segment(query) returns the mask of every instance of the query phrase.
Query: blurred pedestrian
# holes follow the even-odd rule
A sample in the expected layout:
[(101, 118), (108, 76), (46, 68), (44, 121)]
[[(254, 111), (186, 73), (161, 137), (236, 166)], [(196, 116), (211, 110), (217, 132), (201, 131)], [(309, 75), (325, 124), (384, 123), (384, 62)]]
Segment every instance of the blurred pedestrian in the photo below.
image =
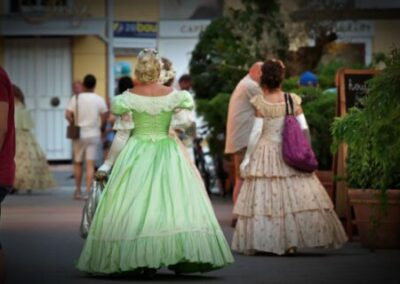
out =
[(124, 76), (120, 78), (119, 78), (118, 82), (117, 91), (116, 95), (119, 95), (128, 90), (134, 87), (134, 83), (131, 77), (129, 76)]
[(299, 83), (298, 81), (299, 86), (306, 86), (317, 87), (318, 85), (318, 78), (314, 73), (310, 71), (305, 71), (307, 72), (302, 73), (299, 78)]
[(107, 116), (107, 107), (104, 99), (95, 93), (94, 92), (96, 85), (96, 79), (93, 75), (89, 74), (85, 76), (83, 83), (83, 92), (78, 95), (74, 95), (69, 102), (65, 114), (67, 120), (71, 123), (75, 122), (80, 128), (80, 138), (73, 141), (74, 171), (76, 189), (74, 193), (74, 199), (81, 199), (82, 166), (83, 162), (85, 161), (86, 167), (86, 196), (90, 191), (94, 174), (95, 164), (97, 153), (97, 147), (100, 145), (101, 129), (105, 124)]
[[(239, 193), (242, 182), (240, 174), (240, 165), (245, 154), (251, 130), (254, 120), (254, 108), (251, 106), (250, 101), (253, 97), (262, 95), (262, 91), (259, 84), (262, 62), (256, 62), (251, 67), (247, 75), (239, 82), (231, 96), (229, 103), (227, 123), (225, 153), (231, 155), (232, 155), (235, 171), (235, 182), (233, 192), (233, 203), (235, 204)], [(232, 221), (232, 226), (235, 226), (236, 220), (235, 216)]]
[(192, 83), (191, 76), (188, 74), (184, 74), (179, 78), (178, 83), (179, 85), (181, 90), (185, 90), (191, 92), (192, 92)]
[(24, 190), (31, 192), (32, 189), (39, 190), (54, 188), (56, 184), (53, 176), (48, 165), (46, 156), (33, 134), (31, 130), (34, 126), (29, 110), (26, 109), (24, 95), (20, 88), (13, 84), (13, 90), (15, 101), (15, 117), (16, 139), (16, 153), (15, 157), (16, 169), (15, 179), (13, 188), (17, 192)]
[[(341, 223), (336, 214), (332, 203), (326, 191), (314, 173), (305, 172), (297, 170), (285, 163), (282, 152), (282, 136), (286, 112), (285, 95), (281, 85), (285, 75), (285, 68), (282, 62), (277, 60), (267, 60), (262, 67), (262, 73), (260, 82), (263, 92), (261, 96), (254, 97), (250, 101), (254, 108), (256, 117), (251, 131), (249, 145), (243, 162), (241, 166), (241, 173), (244, 181), (233, 212), (239, 216), (232, 241), (232, 249), (241, 253), (250, 255), (259, 252), (265, 252), (277, 254), (293, 254), (297, 248), (314, 247), (340, 247), (347, 239)], [(307, 123), (301, 108), (301, 98), (294, 94), (288, 94), (292, 99), (297, 120), (303, 132), (309, 132)]]
[(72, 87), (73, 95), (78, 95), (83, 92), (83, 85), (81, 81), (79, 80), (77, 80), (73, 82)]
[(86, 242), (77, 264), (78, 269), (86, 272), (105, 275), (133, 271), (144, 272), (147, 277), (154, 277), (156, 270), (165, 267), (180, 273), (204, 272), (225, 267), (233, 262), (233, 257), (213, 211), (211, 203), (204, 189), (204, 185), (199, 174), (185, 156), (174, 137), (169, 136), (169, 127), (173, 112), (178, 109), (191, 109), (194, 105), (192, 96), (187, 92), (174, 90), (159, 83), (161, 60), (156, 51), (147, 49), (140, 52), (134, 74), (141, 83), (128, 92), (114, 98), (111, 109), (119, 117), (115, 124), (117, 133), (111, 148), (109, 157), (99, 169), (98, 177), (103, 177), (105, 172), (110, 175), (94, 217)]
[[(15, 138), (14, 115), (14, 98), (11, 83), (7, 74), (0, 66), (0, 162), (0, 218), (1, 216), (1, 205), (6, 195), (11, 191), (15, 175), (15, 165), (14, 161), (15, 151)], [(5, 283), (5, 261), (1, 244), (0, 242), (0, 284)]]

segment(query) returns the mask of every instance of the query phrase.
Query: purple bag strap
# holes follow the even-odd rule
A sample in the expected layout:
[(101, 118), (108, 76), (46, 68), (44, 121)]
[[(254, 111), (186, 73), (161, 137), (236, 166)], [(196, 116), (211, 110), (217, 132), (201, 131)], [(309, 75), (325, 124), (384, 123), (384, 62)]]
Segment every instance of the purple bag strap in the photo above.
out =
[(285, 99), (285, 105), (286, 111), (286, 115), (294, 115), (294, 111), (293, 100), (291, 96), (287, 93), (284, 93)]

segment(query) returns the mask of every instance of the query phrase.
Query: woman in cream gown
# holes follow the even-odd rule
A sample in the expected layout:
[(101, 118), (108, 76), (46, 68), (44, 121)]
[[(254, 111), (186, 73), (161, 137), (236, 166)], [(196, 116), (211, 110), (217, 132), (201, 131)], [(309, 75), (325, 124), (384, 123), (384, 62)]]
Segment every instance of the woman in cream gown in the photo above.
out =
[[(234, 210), (238, 217), (232, 243), (232, 249), (239, 252), (250, 255), (259, 252), (266, 252), (280, 255), (287, 253), (293, 253), (297, 248), (314, 247), (339, 247), (348, 239), (336, 214), (332, 203), (326, 191), (314, 173), (301, 172), (287, 165), (284, 161), (282, 155), (282, 133), (284, 124), (285, 110), (284, 93), (281, 89), (281, 84), (284, 77), (285, 69), (281, 61), (269, 60), (262, 65), (261, 85), (264, 94), (254, 97), (251, 102), (255, 109), (257, 117), (250, 137), (249, 146), (241, 168), (241, 174), (244, 179)], [(295, 107), (296, 115), (303, 129), (307, 129), (306, 122), (301, 107), (301, 97), (291, 94)]]

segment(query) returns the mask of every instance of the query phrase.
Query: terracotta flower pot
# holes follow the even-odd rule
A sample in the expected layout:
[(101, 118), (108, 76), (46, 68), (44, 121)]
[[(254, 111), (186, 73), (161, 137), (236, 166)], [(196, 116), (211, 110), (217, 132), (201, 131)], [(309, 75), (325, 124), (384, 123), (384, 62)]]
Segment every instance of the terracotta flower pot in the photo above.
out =
[[(387, 215), (382, 215), (380, 210), (381, 202), (379, 198), (379, 191), (373, 190), (349, 189), (348, 194), (350, 202), (354, 209), (355, 215), (355, 223), (357, 227), (362, 245), (369, 248), (384, 249), (400, 249), (400, 190), (388, 190), (387, 192), (388, 198)], [(373, 220), (377, 220), (378, 225), (374, 230)]]

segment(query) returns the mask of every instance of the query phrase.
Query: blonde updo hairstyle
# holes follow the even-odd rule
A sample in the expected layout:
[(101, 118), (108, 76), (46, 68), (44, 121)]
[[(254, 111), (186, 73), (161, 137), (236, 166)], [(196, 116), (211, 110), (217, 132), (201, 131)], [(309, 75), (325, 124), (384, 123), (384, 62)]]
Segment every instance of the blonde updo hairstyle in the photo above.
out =
[(156, 50), (152, 49), (144, 49), (139, 53), (135, 70), (136, 79), (143, 83), (149, 83), (158, 82), (160, 77), (161, 70), (162, 64), (161, 58), (158, 54)]

